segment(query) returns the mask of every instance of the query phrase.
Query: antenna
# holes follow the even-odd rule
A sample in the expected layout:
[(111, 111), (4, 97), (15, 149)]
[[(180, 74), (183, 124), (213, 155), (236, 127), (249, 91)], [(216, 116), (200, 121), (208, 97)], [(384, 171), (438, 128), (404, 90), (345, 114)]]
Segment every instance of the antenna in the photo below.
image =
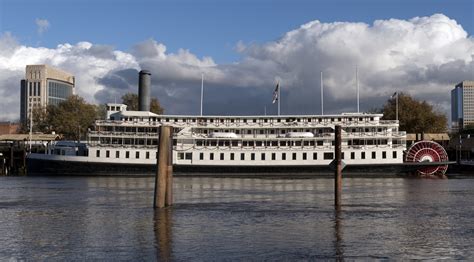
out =
[(201, 92), (200, 107), (200, 116), (204, 115), (203, 114), (203, 73), (200, 75), (202, 76), (201, 87)]
[(324, 115), (323, 104), (323, 73), (321, 70), (321, 85), (320, 83), (321, 91), (321, 115)]
[(357, 98), (357, 113), (361, 112), (359, 110), (359, 87), (358, 72), (358, 66), (356, 66), (356, 82)]

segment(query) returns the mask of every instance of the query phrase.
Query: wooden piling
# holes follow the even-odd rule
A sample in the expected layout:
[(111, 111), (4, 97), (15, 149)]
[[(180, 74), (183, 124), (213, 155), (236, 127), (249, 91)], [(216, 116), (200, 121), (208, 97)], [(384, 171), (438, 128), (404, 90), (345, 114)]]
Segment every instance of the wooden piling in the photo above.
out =
[[(173, 179), (168, 179), (171, 175), (172, 169), (169, 168), (170, 164), (170, 160), (172, 156), (170, 150), (172, 144), (171, 139), (171, 133), (172, 127), (168, 126), (160, 126), (160, 136), (159, 141), (157, 170), (155, 178), (154, 208), (162, 208), (166, 206), (171, 204), (172, 200), (172, 191), (167, 189), (172, 187), (171, 183)], [(167, 197), (168, 193), (170, 195)]]
[(335, 205), (336, 209), (340, 209), (341, 203), (342, 181), (342, 172), (341, 151), (341, 126), (336, 124), (335, 129), (335, 159), (336, 163), (335, 174)]

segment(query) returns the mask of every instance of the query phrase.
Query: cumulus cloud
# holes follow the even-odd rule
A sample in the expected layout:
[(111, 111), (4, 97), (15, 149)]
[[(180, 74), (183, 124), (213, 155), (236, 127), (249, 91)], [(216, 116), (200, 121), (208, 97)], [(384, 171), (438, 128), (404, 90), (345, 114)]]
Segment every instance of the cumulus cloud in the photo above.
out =
[(0, 70), (7, 73), (0, 76), (1, 105), (6, 104), (2, 117), (9, 119), (18, 118), (19, 82), (26, 64), (46, 63), (76, 74), (77, 92), (91, 102), (110, 102), (127, 92), (137, 92), (137, 72), (143, 68), (152, 72), (152, 95), (157, 96), (169, 114), (198, 114), (199, 105), (201, 74), (205, 77), (204, 114), (262, 114), (266, 106), (268, 113), (276, 113), (276, 106), (271, 104), (272, 92), (278, 78), (282, 82), (282, 114), (309, 114), (320, 113), (320, 71), (324, 71), (325, 103), (325, 113), (334, 113), (356, 111), (355, 67), (358, 66), (361, 98), (361, 110), (367, 110), (381, 105), (395, 91), (407, 92), (418, 98), (427, 100), (437, 108), (447, 113), (450, 108), (450, 91), (455, 84), (463, 80), (474, 79), (474, 41), (456, 21), (442, 14), (436, 14), (428, 17), (417, 17), (407, 20), (392, 19), (376, 21), (372, 24), (343, 22), (325, 23), (315, 20), (286, 33), (279, 40), (260, 44), (237, 43), (236, 49), (241, 55), (241, 60), (231, 64), (218, 64), (210, 57), (198, 57), (186, 48), (173, 53), (168, 52), (165, 44), (151, 39), (136, 44), (129, 53), (116, 50), (112, 47), (85, 42), (74, 44), (63, 44), (51, 49), (27, 47), (20, 44), (8, 32), (0, 37)]
[(39, 35), (41, 35), (49, 29), (50, 25), (49, 21), (45, 19), (41, 19), (37, 18), (35, 21), (35, 22), (37, 26), (37, 31)]

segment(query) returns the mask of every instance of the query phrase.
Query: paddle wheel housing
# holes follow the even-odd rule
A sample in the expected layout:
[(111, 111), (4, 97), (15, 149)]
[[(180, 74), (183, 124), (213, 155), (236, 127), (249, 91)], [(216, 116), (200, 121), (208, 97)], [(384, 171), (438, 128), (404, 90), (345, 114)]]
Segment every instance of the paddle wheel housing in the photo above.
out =
[[(420, 141), (413, 144), (407, 151), (405, 159), (405, 162), (448, 162), (448, 156), (445, 150), (442, 146), (435, 142), (431, 141)], [(448, 165), (434, 165), (432, 166), (428, 166), (422, 167), (417, 170), (417, 173), (421, 175), (444, 175), (447, 170)]]

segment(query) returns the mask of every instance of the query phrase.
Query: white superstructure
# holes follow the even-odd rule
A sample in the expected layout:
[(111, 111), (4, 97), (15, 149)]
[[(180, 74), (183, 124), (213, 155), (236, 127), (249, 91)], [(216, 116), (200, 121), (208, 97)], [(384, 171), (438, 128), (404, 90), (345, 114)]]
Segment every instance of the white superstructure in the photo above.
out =
[[(198, 166), (326, 166), (334, 159), (334, 125), (342, 125), (342, 139), (343, 161), (348, 165), (387, 164), (398, 164), (403, 162), (403, 153), (406, 148), (406, 133), (398, 130), (398, 121), (388, 120), (381, 120), (382, 114), (355, 113), (334, 115), (238, 116), (211, 116), (157, 115), (150, 112), (136, 111), (129, 111), (117, 104), (109, 104), (110, 119), (96, 121), (95, 130), (88, 133), (88, 155), (80, 158), (87, 158), (87, 162), (143, 164), (155, 165), (158, 142), (158, 130), (161, 125), (169, 125), (174, 127), (173, 144), (173, 161), (174, 165)], [(117, 106), (122, 111), (117, 111)]]

